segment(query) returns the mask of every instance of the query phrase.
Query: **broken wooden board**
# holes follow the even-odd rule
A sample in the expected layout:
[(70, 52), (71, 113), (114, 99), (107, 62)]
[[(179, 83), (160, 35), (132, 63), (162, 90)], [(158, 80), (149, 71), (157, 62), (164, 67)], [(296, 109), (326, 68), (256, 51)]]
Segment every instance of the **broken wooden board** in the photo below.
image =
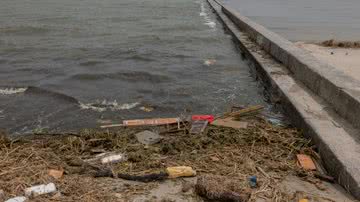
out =
[(180, 119), (178, 118), (155, 118), (153, 119), (146, 119), (128, 120), (124, 120), (123, 123), (124, 126), (141, 126), (158, 125), (163, 125), (179, 123), (180, 121)]
[(122, 124), (118, 124), (106, 125), (101, 126), (101, 128), (121, 127), (124, 126), (149, 126), (166, 125), (173, 124), (177, 123), (179, 126), (180, 122), (180, 118), (156, 118), (152, 119), (142, 119), (128, 120), (124, 120)]
[(213, 125), (227, 127), (238, 129), (242, 129), (247, 128), (248, 124), (248, 122), (240, 121), (236, 121), (231, 119), (233, 118), (225, 118), (223, 119), (217, 119), (213, 122), (211, 124)]

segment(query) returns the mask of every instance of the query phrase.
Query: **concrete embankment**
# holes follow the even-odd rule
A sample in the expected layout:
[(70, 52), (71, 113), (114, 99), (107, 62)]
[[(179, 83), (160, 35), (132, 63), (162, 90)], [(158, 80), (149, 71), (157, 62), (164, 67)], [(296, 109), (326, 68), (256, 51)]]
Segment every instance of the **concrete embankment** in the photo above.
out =
[(273, 98), (280, 101), (289, 117), (295, 125), (304, 130), (304, 134), (313, 140), (316, 144), (324, 164), (328, 172), (337, 178), (338, 183), (360, 200), (360, 153), (359, 136), (360, 120), (358, 116), (360, 112), (360, 82), (329, 65), (318, 60), (307, 52), (297, 47), (293, 43), (270, 31), (233, 10), (212, 0), (207, 0), (211, 5), (246, 55), (252, 62), (259, 76), (268, 86)]

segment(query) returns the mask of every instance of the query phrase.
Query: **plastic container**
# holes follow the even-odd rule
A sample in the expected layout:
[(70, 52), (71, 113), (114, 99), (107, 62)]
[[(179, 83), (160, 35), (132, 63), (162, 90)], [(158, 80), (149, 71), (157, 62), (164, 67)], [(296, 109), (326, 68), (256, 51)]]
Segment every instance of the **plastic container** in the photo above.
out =
[(37, 196), (39, 195), (51, 193), (56, 191), (57, 190), (55, 185), (54, 183), (50, 183), (46, 185), (44, 184), (30, 187), (25, 189), (25, 196)]
[(206, 120), (210, 123), (212, 123), (214, 121), (215, 117), (212, 115), (192, 115), (191, 119), (193, 120), (191, 121), (202, 120)]

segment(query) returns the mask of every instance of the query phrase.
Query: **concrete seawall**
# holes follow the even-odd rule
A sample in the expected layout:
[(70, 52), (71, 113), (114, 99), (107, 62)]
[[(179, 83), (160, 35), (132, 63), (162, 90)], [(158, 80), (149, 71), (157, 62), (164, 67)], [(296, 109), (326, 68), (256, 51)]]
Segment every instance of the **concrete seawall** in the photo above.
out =
[(359, 90), (360, 83), (332, 67), (319, 61), (308, 53), (297, 47), (289, 41), (246, 18), (235, 11), (211, 0), (207, 0), (224, 23), (225, 28), (228, 29), (245, 54), (252, 63), (258, 75), (266, 84), (273, 97), (279, 98), (284, 110), (295, 125), (304, 130), (304, 135), (312, 139), (317, 146), (323, 163), (328, 173), (335, 177), (338, 183), (358, 199), (360, 199), (360, 154), (359, 121), (356, 116), (360, 114)]
[(268, 53), (288, 68), (293, 73), (294, 77), (302, 82), (314, 92), (323, 98), (328, 102), (333, 105), (334, 109), (343, 117), (356, 127), (360, 129), (360, 121), (359, 117), (360, 111), (360, 82), (347, 75), (328, 64), (321, 62), (313, 56), (309, 54), (304, 50), (297, 47), (291, 42), (265, 28), (246, 17), (241, 15), (234, 10), (223, 5), (222, 10), (240, 29), (248, 34), (250, 38), (256, 42), (260, 46)]

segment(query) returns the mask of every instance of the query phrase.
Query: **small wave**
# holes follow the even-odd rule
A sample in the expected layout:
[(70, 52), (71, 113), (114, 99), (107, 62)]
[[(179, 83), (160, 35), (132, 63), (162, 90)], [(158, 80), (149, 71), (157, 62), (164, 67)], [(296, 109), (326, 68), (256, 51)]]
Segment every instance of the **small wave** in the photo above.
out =
[(37, 87), (31, 86), (30, 85), (26, 91), (27, 94), (36, 94), (42, 96), (47, 96), (52, 97), (58, 99), (62, 99), (60, 100), (66, 101), (70, 103), (78, 103), (78, 100), (75, 98), (68, 95), (52, 91)]
[(122, 110), (128, 110), (134, 108), (141, 104), (138, 102), (121, 104), (117, 103), (117, 101), (116, 100), (112, 101), (102, 100), (104, 101), (96, 101), (93, 103), (89, 103), (87, 104), (79, 102), (80, 106), (80, 108), (84, 109), (88, 109), (93, 110), (99, 112), (103, 112), (107, 110), (115, 111)]
[(206, 12), (205, 6), (204, 2), (201, 2), (200, 7), (200, 13), (199, 15), (204, 18), (205, 22), (204, 24), (208, 26), (213, 29), (217, 28), (216, 27), (216, 22), (212, 20), (208, 14)]
[(78, 65), (83, 66), (95, 66), (104, 62), (100, 61), (90, 60), (91, 61), (82, 62)]
[(134, 55), (132, 56), (127, 57), (124, 59), (129, 60), (141, 61), (150, 62), (155, 61), (157, 60), (152, 58), (139, 55)]
[(11, 87), (9, 88), (0, 88), (0, 94), (3, 95), (9, 95), (13, 94), (24, 93), (27, 89), (26, 87), (20, 88), (15, 88)]
[(40, 34), (45, 33), (50, 31), (50, 29), (44, 26), (40, 25), (38, 26), (14, 26), (0, 27), (0, 33), (11, 34), (24, 34), (22, 35), (29, 34)]
[(77, 74), (71, 77), (72, 79), (79, 80), (93, 80), (110, 79), (123, 80), (133, 82), (146, 82), (155, 83), (166, 82), (172, 79), (164, 75), (150, 74), (152, 73), (137, 71), (132, 71), (130, 72), (121, 72), (102, 74)]

